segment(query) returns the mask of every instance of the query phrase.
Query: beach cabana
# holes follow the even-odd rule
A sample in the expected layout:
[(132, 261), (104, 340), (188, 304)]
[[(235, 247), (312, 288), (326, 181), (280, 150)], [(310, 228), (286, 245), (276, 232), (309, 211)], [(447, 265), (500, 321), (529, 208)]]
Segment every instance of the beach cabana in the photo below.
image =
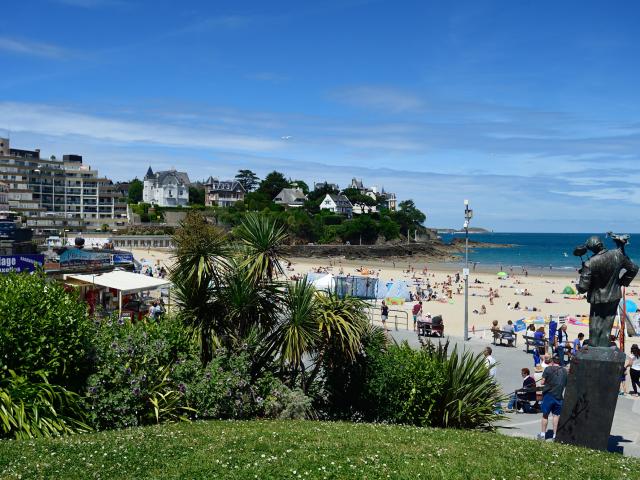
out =
[(402, 305), (406, 301), (410, 301), (410, 290), (405, 281), (394, 281), (388, 288), (384, 297), (387, 304), (396, 305)]
[(117, 291), (118, 301), (118, 310), (120, 316), (122, 313), (122, 300), (124, 296), (147, 291), (156, 290), (171, 284), (168, 280), (148, 276), (125, 271), (115, 270), (114, 271), (96, 274), (69, 274), (64, 277), (65, 283), (78, 286), (86, 286), (101, 287)]
[(315, 279), (309, 279), (314, 287), (318, 290), (325, 291), (335, 291), (335, 280), (333, 274), (325, 274), (316, 277)]

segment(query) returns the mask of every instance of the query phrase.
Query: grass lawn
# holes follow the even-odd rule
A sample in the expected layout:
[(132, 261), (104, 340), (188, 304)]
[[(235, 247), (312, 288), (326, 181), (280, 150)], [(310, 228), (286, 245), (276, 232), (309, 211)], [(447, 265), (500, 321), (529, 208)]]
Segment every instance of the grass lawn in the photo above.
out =
[(514, 438), (490, 433), (365, 424), (289, 421), (211, 421), (167, 425), (73, 436), (51, 440), (23, 441), (0, 441), (0, 478), (54, 478), (74, 479), (103, 478), (268, 479), (428, 479), (432, 478), (455, 479), (610, 479), (639, 478), (640, 461), (613, 454), (601, 453), (579, 448)]

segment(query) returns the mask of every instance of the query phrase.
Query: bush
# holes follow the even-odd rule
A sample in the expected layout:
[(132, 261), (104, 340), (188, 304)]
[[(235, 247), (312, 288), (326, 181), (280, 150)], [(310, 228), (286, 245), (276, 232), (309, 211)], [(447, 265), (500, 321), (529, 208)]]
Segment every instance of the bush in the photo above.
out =
[(32, 376), (39, 377), (38, 381), (31, 380), (25, 377), (17, 375), (14, 371), (9, 370), (8, 375), (0, 380), (0, 438), (12, 437), (18, 439), (41, 437), (50, 437), (65, 434), (86, 432), (91, 430), (84, 422), (84, 415), (78, 395), (63, 388), (49, 383), (45, 374), (40, 371)]
[(502, 400), (499, 388), (489, 376), (482, 356), (467, 352), (459, 356), (456, 349), (448, 356), (448, 343), (437, 347), (430, 344), (420, 350), (413, 350), (406, 343), (389, 348), (387, 353), (374, 357), (368, 370), (366, 394), (368, 408), (366, 412), (371, 419), (424, 426), (466, 428), (491, 427), (492, 423), (501, 417), (495, 413), (495, 405)]
[(246, 349), (242, 348), (233, 352), (228, 352), (223, 349), (218, 349), (210, 363), (204, 369), (195, 358), (176, 367), (174, 377), (183, 384), (186, 402), (199, 418), (234, 419), (246, 419), (258, 417), (285, 418), (307, 418), (311, 416), (311, 400), (300, 392), (292, 391), (269, 372), (265, 372), (256, 378), (252, 378), (250, 356)]
[(173, 369), (182, 362), (197, 358), (197, 348), (185, 327), (177, 319), (166, 318), (160, 323), (135, 323), (109, 320), (96, 326), (94, 343), (95, 353), (94, 361), (96, 372), (88, 378), (87, 402), (89, 410), (89, 421), (96, 429), (119, 428), (178, 419), (188, 414), (183, 385), (173, 379)]
[(77, 295), (65, 291), (62, 285), (56, 282), (47, 282), (43, 273), (31, 275), (14, 273), (0, 276), (0, 371), (13, 370), (19, 375), (30, 377), (42, 371), (52, 383), (75, 389), (81, 388), (88, 374), (87, 361), (90, 341), (91, 323), (88, 316), (86, 305), (78, 300)]

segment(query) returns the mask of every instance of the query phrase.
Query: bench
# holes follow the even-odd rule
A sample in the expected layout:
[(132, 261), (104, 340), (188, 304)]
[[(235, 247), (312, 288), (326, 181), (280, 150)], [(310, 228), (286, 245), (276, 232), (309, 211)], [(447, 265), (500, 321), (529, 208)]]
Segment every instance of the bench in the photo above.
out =
[(532, 353), (533, 348), (538, 348), (543, 347), (545, 352), (540, 352), (541, 355), (547, 352), (548, 348), (548, 339), (539, 340), (532, 336), (525, 335), (523, 336), (525, 343), (525, 353)]
[(506, 346), (510, 346), (517, 347), (517, 333), (513, 332), (503, 331), (502, 330), (494, 332), (493, 345), (505, 345), (506, 341)]
[(434, 336), (435, 335), (442, 337), (444, 336), (444, 325), (441, 319), (438, 323), (437, 320), (434, 324), (433, 322), (419, 321), (417, 323), (418, 337)]

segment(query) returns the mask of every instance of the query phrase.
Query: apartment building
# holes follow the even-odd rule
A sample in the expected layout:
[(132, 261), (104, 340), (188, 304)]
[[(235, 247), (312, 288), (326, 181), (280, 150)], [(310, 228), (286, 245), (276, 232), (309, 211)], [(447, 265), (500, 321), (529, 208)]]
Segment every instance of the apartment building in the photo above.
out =
[(24, 225), (34, 229), (37, 235), (57, 234), (66, 229), (74, 231), (96, 230), (105, 228), (112, 230), (126, 225), (126, 200), (122, 198), (111, 180), (100, 176), (98, 171), (83, 163), (82, 155), (64, 155), (62, 161), (53, 156), (48, 159), (42, 157), (39, 150), (23, 150), (11, 148), (9, 139), (0, 138), (0, 180), (8, 185), (8, 207), (21, 217)]
[(236, 202), (243, 200), (246, 192), (242, 184), (235, 180), (218, 180), (217, 178), (209, 176), (204, 185), (205, 189), (205, 204), (208, 206), (214, 206), (227, 207), (232, 205)]

